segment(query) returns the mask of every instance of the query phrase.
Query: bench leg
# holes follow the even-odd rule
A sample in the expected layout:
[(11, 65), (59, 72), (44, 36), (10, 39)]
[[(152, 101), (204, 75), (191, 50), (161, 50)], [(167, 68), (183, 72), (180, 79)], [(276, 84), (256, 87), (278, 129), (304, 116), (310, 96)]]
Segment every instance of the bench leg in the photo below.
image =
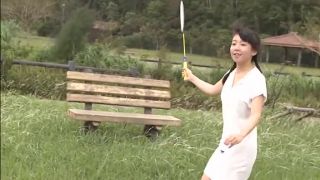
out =
[(159, 136), (161, 128), (161, 126), (149, 125), (145, 125), (144, 128), (143, 132), (146, 137), (153, 139)]
[(95, 132), (93, 131), (97, 130), (98, 126), (99, 126), (100, 122), (89, 121), (85, 121), (83, 127), (83, 131), (86, 133), (91, 132)]
[[(90, 121), (85, 121), (83, 127), (83, 131), (86, 133), (91, 131), (92, 132), (96, 130), (97, 130), (98, 126), (99, 126), (100, 122)], [(86, 110), (92, 110), (92, 103), (85, 103), (84, 108)]]
[[(152, 139), (153, 140), (157, 137), (159, 136), (161, 128), (161, 126), (149, 125), (145, 125), (144, 128), (143, 132), (145, 136)], [(144, 109), (144, 114), (152, 114), (152, 108), (146, 107)]]

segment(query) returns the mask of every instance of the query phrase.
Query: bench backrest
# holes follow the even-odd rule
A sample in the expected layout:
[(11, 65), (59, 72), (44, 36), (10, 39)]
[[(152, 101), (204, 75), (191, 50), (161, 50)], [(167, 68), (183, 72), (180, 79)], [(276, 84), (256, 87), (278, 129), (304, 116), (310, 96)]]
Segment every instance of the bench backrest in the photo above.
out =
[(130, 77), (122, 76), (99, 74), (83, 72), (67, 71), (67, 101), (71, 102), (92, 103), (103, 104), (138, 107), (151, 108), (169, 109), (171, 105), (170, 102), (171, 95), (170, 94), (170, 82), (163, 80), (155, 80), (151, 79)]

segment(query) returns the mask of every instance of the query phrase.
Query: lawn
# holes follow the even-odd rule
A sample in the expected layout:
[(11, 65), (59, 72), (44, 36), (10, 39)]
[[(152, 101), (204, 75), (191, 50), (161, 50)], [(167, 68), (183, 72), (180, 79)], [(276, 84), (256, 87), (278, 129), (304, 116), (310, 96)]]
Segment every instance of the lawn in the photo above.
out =
[(14, 38), (15, 42), (20, 43), (20, 45), (25, 46), (31, 47), (34, 49), (41, 50), (50, 48), (54, 43), (54, 39), (46, 37), (37, 36), (24, 33), (19, 33), (17, 37)]
[[(207, 161), (216, 147), (220, 137), (222, 125), (220, 109), (212, 112), (197, 110), (175, 109), (167, 111), (160, 111), (156, 113), (173, 115), (183, 120), (183, 125), (179, 127), (166, 127), (159, 138), (154, 143), (142, 135), (142, 126), (126, 124), (104, 124), (94, 133), (86, 135), (79, 132), (80, 122), (68, 119), (65, 113), (70, 106), (82, 107), (82, 105), (74, 104), (67, 104), (67, 102), (42, 99), (38, 99), (32, 96), (22, 96), (9, 93), (1, 93), (1, 179), (16, 179), (20, 180), (31, 179), (76, 179), (99, 179), (122, 180), (126, 179), (139, 180), (157, 179), (162, 180), (190, 180), (199, 179)], [(297, 123), (292, 121), (292, 116), (271, 120), (266, 119), (281, 110), (278, 109), (273, 110), (267, 107), (258, 130), (259, 136), (258, 156), (250, 180), (303, 180), (320, 180), (320, 140), (320, 120), (304, 120)], [(95, 106), (94, 108), (118, 111), (122, 110), (131, 111), (142, 111), (138, 109), (124, 109), (116, 107), (109, 107)]]
[[(287, 66), (283, 66), (279, 64), (265, 63), (260, 63), (263, 70), (267, 72), (272, 72), (281, 70), (281, 72), (286, 73), (301, 75), (303, 73), (310, 75), (316, 76), (320, 76), (320, 69), (318, 68), (298, 67), (286, 65)], [(18, 42), (23, 46), (31, 47), (35, 51), (39, 51), (50, 48), (54, 43), (54, 39), (50, 38), (30, 35), (23, 33), (14, 39)], [(207, 65), (216, 66), (220, 66), (226, 69), (232, 65), (232, 62), (230, 58), (220, 58), (194, 54), (187, 54), (188, 61), (194, 63), (192, 64)], [(155, 58), (159, 57), (159, 51), (140, 49), (126, 49), (126, 53), (131, 56), (139, 59), (142, 58)], [(166, 54), (167, 61), (178, 62), (182, 62), (182, 53), (168, 52)], [(210, 72), (211, 69), (207, 68), (200, 68), (203, 70)]]
[[(280, 64), (259, 62), (261, 63), (259, 63), (263, 71), (270, 72), (274, 72), (276, 71), (285, 73), (301, 75), (303, 73), (308, 74), (306, 75), (311, 75), (320, 77), (320, 68), (298, 67), (290, 65), (286, 65), (284, 66)], [(232, 63), (231, 58), (220, 58), (194, 54), (188, 54), (187, 57), (189, 62), (192, 62), (192, 64), (207, 65), (216, 66), (220, 66), (227, 69), (231, 67)], [(125, 52), (132, 56), (139, 58), (154, 58), (159, 56), (157, 51), (152, 50), (138, 49), (129, 49)], [(182, 62), (181, 58), (182, 60), (183, 55), (180, 53), (171, 52), (167, 52), (166, 54), (166, 58), (170, 61), (175, 62)], [(209, 70), (211, 69), (205, 68)]]

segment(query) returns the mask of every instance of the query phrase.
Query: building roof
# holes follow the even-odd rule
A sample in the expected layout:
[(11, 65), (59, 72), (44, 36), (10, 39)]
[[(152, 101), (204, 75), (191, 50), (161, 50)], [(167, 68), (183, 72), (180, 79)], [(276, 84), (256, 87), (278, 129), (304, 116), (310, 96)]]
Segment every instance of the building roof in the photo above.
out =
[(262, 39), (262, 44), (272, 46), (288, 47), (297, 48), (301, 48), (308, 49), (319, 54), (320, 54), (320, 42), (319, 42), (308, 40), (298, 35), (297, 32), (290, 32), (290, 33), (282, 35), (277, 36), (269, 37)]

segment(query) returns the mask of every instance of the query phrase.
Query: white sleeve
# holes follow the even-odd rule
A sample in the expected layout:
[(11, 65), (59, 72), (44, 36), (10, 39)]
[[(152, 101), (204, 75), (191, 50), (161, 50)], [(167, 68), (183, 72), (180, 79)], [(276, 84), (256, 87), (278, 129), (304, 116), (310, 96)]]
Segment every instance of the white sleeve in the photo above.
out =
[(259, 75), (252, 79), (254, 81), (251, 84), (249, 96), (249, 100), (250, 104), (252, 100), (253, 99), (258, 96), (263, 95), (264, 97), (264, 102), (266, 102), (267, 98), (267, 90), (265, 77), (263, 75)]

